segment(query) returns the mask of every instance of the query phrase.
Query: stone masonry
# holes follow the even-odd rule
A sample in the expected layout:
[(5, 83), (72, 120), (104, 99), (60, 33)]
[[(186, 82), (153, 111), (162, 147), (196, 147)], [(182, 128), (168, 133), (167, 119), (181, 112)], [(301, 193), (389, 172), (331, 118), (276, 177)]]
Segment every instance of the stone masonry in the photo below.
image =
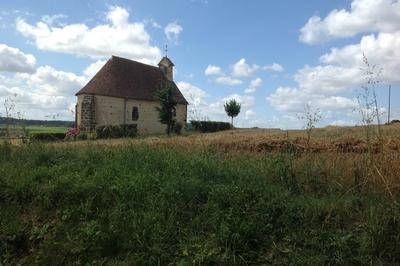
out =
[(95, 95), (84, 95), (81, 105), (81, 110), (80, 114), (81, 116), (80, 122), (81, 121), (79, 130), (83, 131), (88, 132), (96, 130), (95, 129), (96, 124), (96, 120), (95, 113), (96, 115), (95, 108)]

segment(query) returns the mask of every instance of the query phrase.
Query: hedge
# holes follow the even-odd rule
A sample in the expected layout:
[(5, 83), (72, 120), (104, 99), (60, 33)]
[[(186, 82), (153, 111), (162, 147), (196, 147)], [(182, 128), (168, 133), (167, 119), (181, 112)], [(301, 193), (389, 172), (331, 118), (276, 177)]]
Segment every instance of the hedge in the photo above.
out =
[(38, 133), (30, 133), (29, 138), (30, 140), (37, 141), (57, 141), (64, 140), (66, 136), (66, 134), (64, 133), (55, 133), (45, 132), (42, 132)]
[(215, 132), (224, 130), (228, 130), (232, 128), (231, 124), (227, 122), (207, 121), (192, 121), (194, 120), (190, 121), (190, 125), (193, 130), (203, 132)]
[(131, 137), (135, 137), (137, 134), (137, 124), (123, 124), (121, 125), (113, 125), (97, 126), (96, 128), (96, 132), (97, 138), (103, 139), (108, 138), (116, 138)]

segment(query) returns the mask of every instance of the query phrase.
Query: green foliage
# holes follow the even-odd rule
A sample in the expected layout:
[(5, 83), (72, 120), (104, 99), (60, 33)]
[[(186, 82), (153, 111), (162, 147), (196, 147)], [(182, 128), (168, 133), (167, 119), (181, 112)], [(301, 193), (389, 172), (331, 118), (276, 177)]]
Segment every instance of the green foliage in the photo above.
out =
[(30, 140), (33, 141), (57, 141), (64, 140), (66, 135), (64, 134), (66, 133), (54, 133), (46, 132), (43, 132), (39, 133), (30, 133), (29, 136)]
[(231, 124), (226, 122), (206, 121), (196, 121), (192, 120), (191, 122), (190, 120), (190, 126), (194, 131), (198, 131), (203, 133), (208, 132), (215, 132), (224, 130), (228, 130), (232, 128), (232, 126)]
[(137, 124), (124, 124), (120, 125), (113, 125), (97, 126), (96, 129), (96, 134), (97, 138), (102, 139), (115, 138), (132, 137), (136, 137), (137, 135)]
[(178, 135), (181, 135), (181, 132), (183, 127), (182, 123), (178, 122), (174, 124), (174, 133)]
[(160, 104), (160, 106), (155, 108), (158, 111), (159, 121), (167, 126), (166, 131), (168, 136), (169, 136), (174, 127), (176, 113), (176, 109), (177, 101), (173, 98), (172, 88), (170, 84), (163, 84), (159, 89), (157, 92), (157, 98)]
[(239, 103), (234, 99), (231, 99), (225, 103), (224, 106), (225, 111), (230, 118), (231, 116), (232, 122), (232, 126), (233, 124), (233, 118), (237, 116), (240, 112), (241, 108), (241, 104)]
[(87, 140), (88, 138), (88, 134), (84, 132), (82, 132), (78, 134), (76, 138), (78, 140)]
[(143, 145), (111, 147), (99, 146), (57, 146), (38, 143), (16, 147), (6, 143), (0, 145), (0, 264), (25, 265), (198, 265), (235, 265), (239, 264), (258, 265), (396, 265), (400, 263), (400, 204), (375, 195), (328, 191), (324, 182), (319, 183), (320, 192), (308, 188), (315, 178), (307, 179), (309, 175), (319, 175), (319, 164), (305, 166), (304, 170), (297, 172), (290, 167), (291, 154), (269, 154), (265, 156), (230, 156), (201, 148), (186, 150), (162, 146), (158, 147)]

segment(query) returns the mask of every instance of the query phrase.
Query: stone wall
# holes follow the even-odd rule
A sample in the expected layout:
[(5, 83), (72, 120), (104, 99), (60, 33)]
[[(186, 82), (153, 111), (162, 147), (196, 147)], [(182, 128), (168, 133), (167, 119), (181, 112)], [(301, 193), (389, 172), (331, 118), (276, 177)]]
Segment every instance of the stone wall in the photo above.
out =
[[(166, 125), (162, 124), (158, 121), (158, 113), (156, 109), (159, 104), (158, 102), (150, 101), (126, 99), (114, 97), (96, 95), (94, 100), (95, 112), (95, 126), (105, 125), (128, 124), (138, 124), (138, 131), (142, 133), (165, 133)], [(176, 109), (176, 120), (184, 125), (186, 124), (187, 112), (187, 106), (182, 104), (178, 104)], [(79, 114), (80, 109), (83, 115), (84, 110), (79, 106), (83, 106), (83, 100), (86, 98), (82, 95), (78, 95), (78, 125), (83, 125), (83, 116)], [(132, 118), (132, 113), (133, 107), (137, 107), (138, 111), (138, 118), (135, 122)]]
[(82, 131), (91, 131), (95, 130), (96, 122), (96, 111), (95, 104), (96, 100), (94, 95), (80, 95), (80, 97), (78, 97), (78, 103), (77, 108), (78, 112), (77, 116), (78, 120), (78, 128)]

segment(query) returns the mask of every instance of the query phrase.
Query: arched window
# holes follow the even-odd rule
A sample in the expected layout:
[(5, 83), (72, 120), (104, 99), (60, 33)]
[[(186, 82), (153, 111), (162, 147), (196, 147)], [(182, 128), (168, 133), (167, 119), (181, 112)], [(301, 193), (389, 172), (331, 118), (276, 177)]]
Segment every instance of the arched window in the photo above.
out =
[(138, 108), (137, 106), (133, 106), (132, 111), (132, 119), (133, 121), (137, 121), (139, 117)]

